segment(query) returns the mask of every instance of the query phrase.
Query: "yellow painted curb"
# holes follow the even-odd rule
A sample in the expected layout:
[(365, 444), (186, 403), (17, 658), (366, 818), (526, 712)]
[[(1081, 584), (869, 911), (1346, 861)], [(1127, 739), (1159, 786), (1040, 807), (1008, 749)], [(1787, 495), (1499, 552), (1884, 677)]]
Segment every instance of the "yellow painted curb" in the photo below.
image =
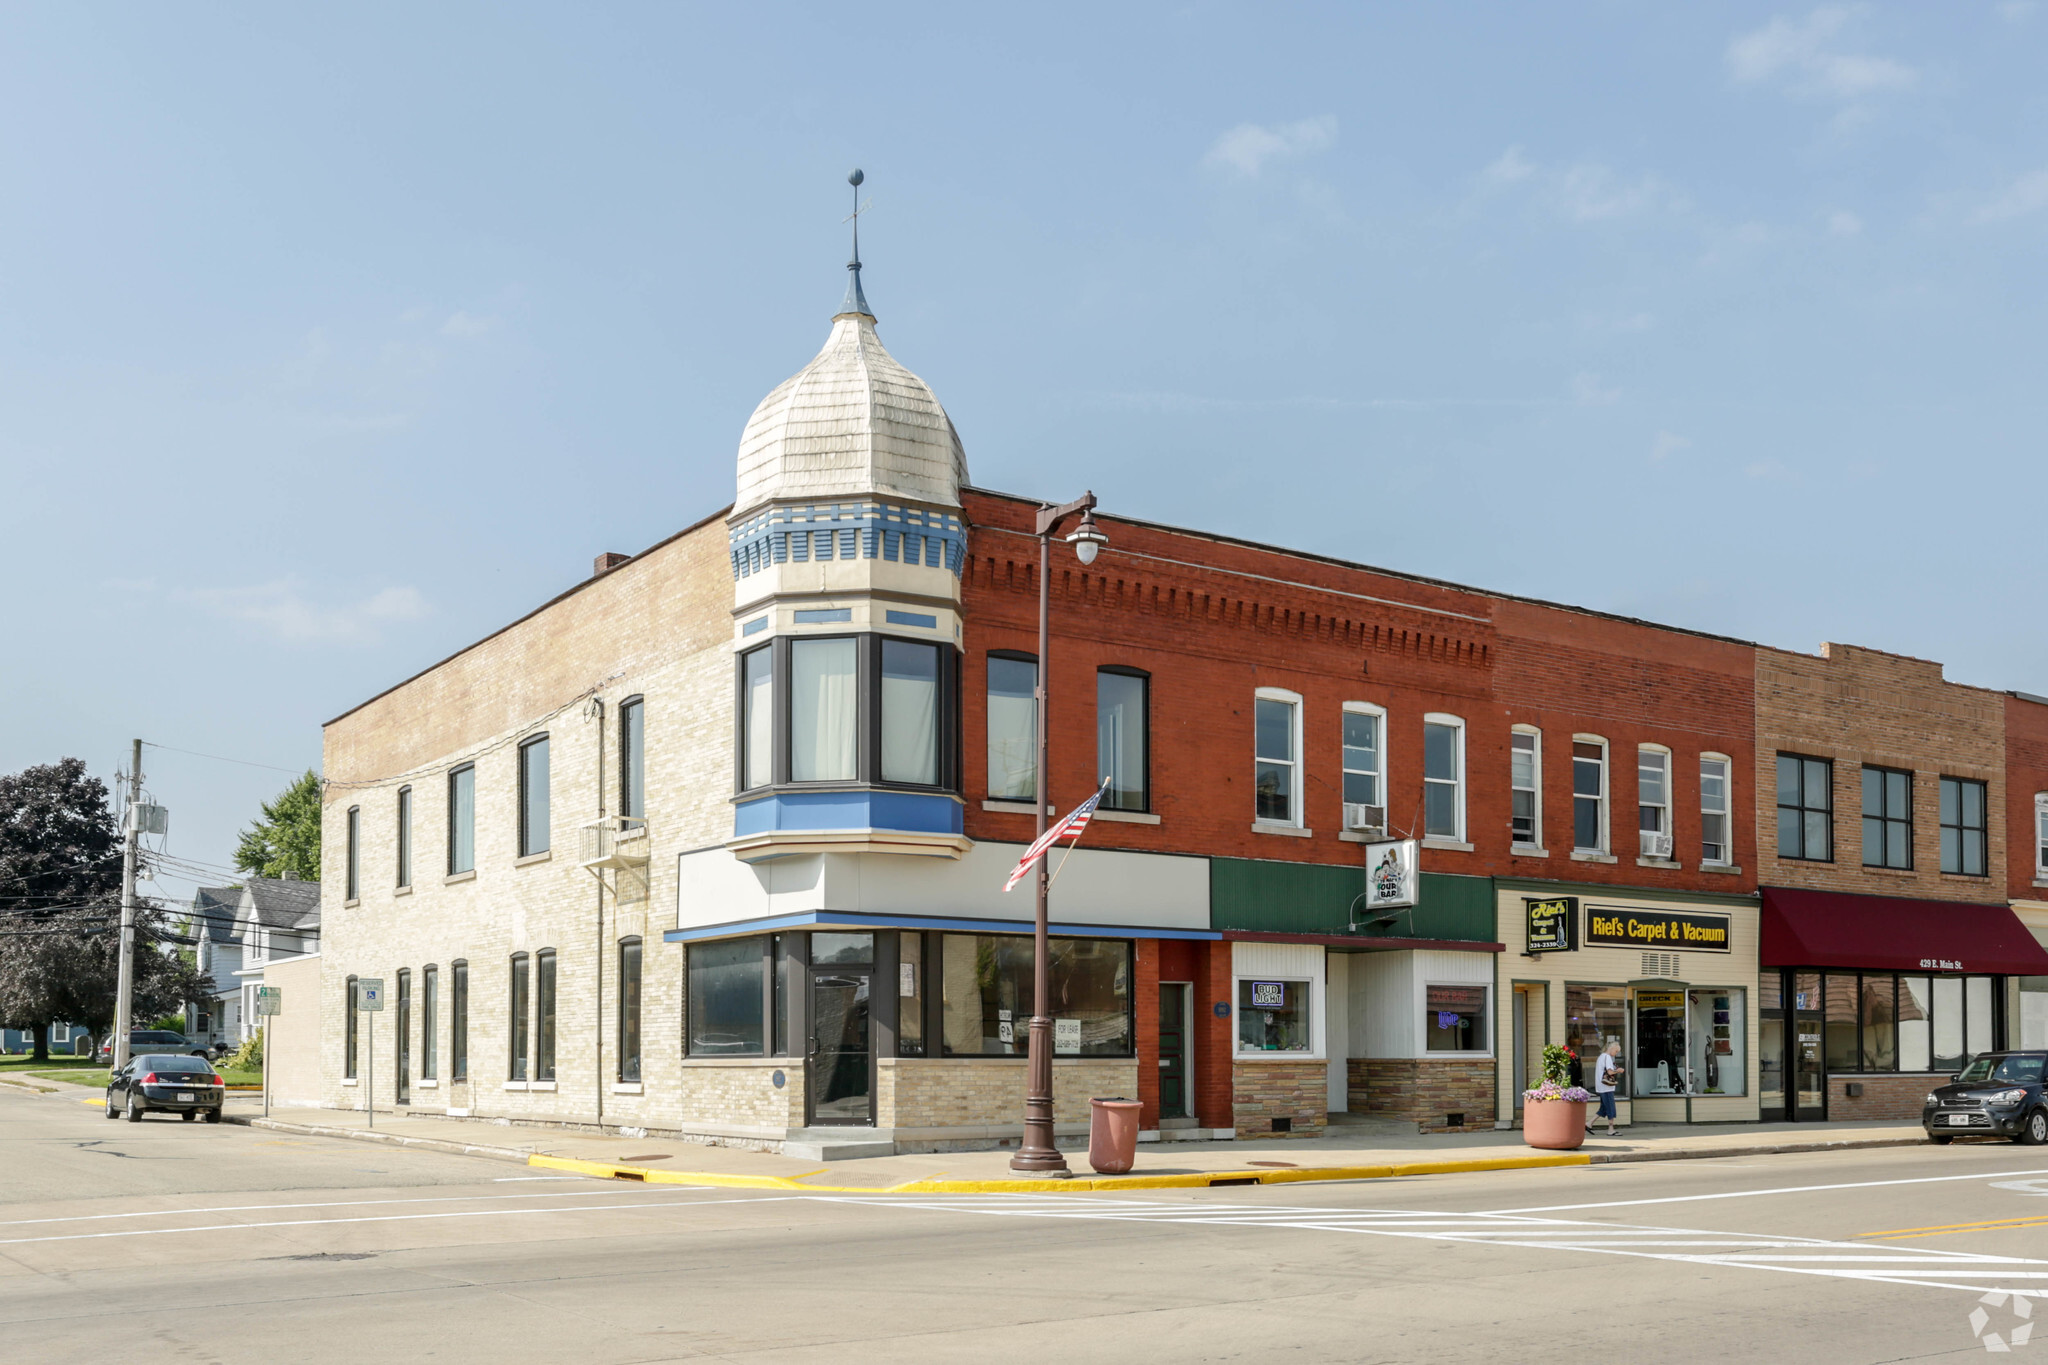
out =
[(843, 1194), (984, 1194), (1007, 1193), (1058, 1194), (1392, 1178), (1424, 1175), (1590, 1165), (1593, 1157), (1581, 1152), (1354, 1166), (1283, 1169), (1245, 1169), (1153, 1175), (1085, 1176), (1068, 1179), (920, 1180), (887, 1187), (810, 1184), (807, 1177), (736, 1175), (661, 1170), (537, 1154), (528, 1157), (529, 1166), (575, 1172), (595, 1177), (672, 1184)]

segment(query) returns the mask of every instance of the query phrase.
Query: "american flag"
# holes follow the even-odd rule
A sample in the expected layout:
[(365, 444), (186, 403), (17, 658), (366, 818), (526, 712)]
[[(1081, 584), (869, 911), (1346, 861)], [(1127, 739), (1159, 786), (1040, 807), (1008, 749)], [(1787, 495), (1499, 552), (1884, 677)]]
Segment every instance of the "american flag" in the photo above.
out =
[(1069, 837), (1077, 841), (1088, 825), (1093, 813), (1110, 785), (1106, 777), (1101, 787), (1084, 802), (1067, 815), (1049, 827), (1025, 852), (1011, 874), (1004, 888), (1006, 893), (1027, 876), (1030, 870), (1060, 838)]

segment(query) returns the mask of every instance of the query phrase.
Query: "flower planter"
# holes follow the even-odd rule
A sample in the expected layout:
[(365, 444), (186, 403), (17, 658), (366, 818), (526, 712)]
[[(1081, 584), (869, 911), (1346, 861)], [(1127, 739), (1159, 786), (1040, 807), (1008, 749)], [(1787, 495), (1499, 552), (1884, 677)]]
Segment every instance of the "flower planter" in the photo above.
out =
[(1526, 1144), (1535, 1148), (1557, 1150), (1574, 1150), (1582, 1145), (1586, 1135), (1585, 1120), (1586, 1102), (1560, 1099), (1529, 1099), (1524, 1104), (1523, 1132)]

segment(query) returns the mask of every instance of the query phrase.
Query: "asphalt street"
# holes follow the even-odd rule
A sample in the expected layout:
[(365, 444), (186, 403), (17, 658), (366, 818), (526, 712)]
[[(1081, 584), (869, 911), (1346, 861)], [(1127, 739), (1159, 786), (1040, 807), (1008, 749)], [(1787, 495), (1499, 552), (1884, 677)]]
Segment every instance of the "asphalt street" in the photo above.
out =
[(160, 1119), (109, 1123), (75, 1094), (37, 1095), (0, 1087), (0, 1361), (357, 1362), (396, 1359), (493, 1362), (1112, 1360), (1265, 1361), (1659, 1360), (1904, 1361), (2038, 1353), (2030, 1295), (2048, 1296), (2048, 1149), (1984, 1144), (1137, 1194), (1022, 1196), (829, 1196), (641, 1185), (548, 1175), (502, 1162)]

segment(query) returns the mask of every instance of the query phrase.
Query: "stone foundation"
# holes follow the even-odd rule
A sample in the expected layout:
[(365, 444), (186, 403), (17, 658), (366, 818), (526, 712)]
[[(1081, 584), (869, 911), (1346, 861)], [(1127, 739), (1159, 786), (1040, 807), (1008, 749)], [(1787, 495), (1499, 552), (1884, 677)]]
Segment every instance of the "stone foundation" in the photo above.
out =
[[(1233, 1115), (1237, 1138), (1268, 1138), (1276, 1136), (1315, 1137), (1323, 1134), (1327, 1119), (1327, 1061), (1237, 1061), (1233, 1067)], [(1285, 1132), (1276, 1127), (1276, 1120), (1284, 1122)]]
[[(1918, 1121), (1922, 1115), (1926, 1094), (1949, 1081), (1949, 1073), (1907, 1074), (1830, 1076), (1828, 1083), (1828, 1117), (1830, 1121), (1885, 1120)], [(1850, 1097), (1846, 1089), (1851, 1083), (1862, 1086), (1862, 1096)]]
[[(1347, 1090), (1352, 1110), (1413, 1120), (1423, 1132), (1492, 1130), (1495, 1121), (1494, 1060), (1490, 1058), (1428, 1059), (1354, 1058), (1348, 1063)], [(1463, 1115), (1463, 1123), (1451, 1124), (1452, 1115)]]

